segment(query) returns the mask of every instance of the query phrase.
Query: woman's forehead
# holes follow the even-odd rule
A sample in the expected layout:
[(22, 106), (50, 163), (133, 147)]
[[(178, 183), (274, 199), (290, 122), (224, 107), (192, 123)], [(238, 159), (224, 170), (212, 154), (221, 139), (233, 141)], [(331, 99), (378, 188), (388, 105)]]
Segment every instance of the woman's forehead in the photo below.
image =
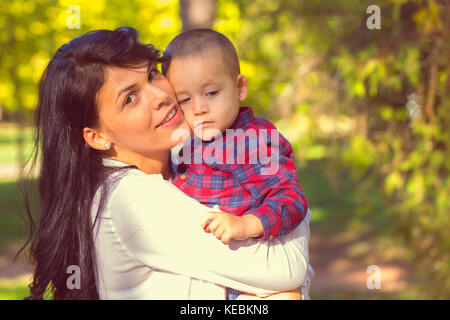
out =
[(119, 91), (124, 88), (136, 83), (136, 81), (140, 81), (147, 78), (148, 73), (151, 68), (148, 64), (142, 64), (127, 68), (111, 66), (107, 67), (105, 71), (105, 79), (103, 85), (100, 90), (102, 95), (102, 91), (107, 91), (110, 93), (114, 92)]
[(126, 76), (136, 76), (148, 73), (149, 71), (156, 64), (151, 64), (147, 62), (129, 66), (130, 67), (108, 66), (105, 70), (105, 83), (110, 79), (127, 81)]

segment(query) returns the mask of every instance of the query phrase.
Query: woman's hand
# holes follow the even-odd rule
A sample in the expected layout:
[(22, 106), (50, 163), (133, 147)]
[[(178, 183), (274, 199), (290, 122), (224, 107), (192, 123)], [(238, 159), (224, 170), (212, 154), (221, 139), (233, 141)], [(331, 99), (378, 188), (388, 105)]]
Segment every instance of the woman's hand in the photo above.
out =
[(204, 230), (213, 234), (224, 243), (227, 244), (232, 240), (244, 240), (253, 237), (257, 237), (263, 235), (263, 229), (261, 221), (255, 216), (250, 214), (241, 217), (233, 215), (229, 213), (219, 212), (210, 212), (201, 218), (201, 225)]

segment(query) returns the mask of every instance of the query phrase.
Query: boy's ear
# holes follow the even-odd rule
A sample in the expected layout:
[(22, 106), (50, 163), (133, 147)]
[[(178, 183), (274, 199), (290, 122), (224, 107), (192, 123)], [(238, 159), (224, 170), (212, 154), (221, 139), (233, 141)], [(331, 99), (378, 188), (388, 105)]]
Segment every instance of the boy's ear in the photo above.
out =
[(104, 150), (102, 151), (108, 150), (111, 142), (106, 138), (103, 134), (96, 130), (91, 128), (86, 127), (82, 129), (82, 135), (87, 144), (92, 148), (98, 150)]
[(243, 101), (246, 99), (248, 92), (248, 80), (244, 75), (240, 74), (239, 74), (237, 78), (237, 83), (239, 95), (239, 101)]

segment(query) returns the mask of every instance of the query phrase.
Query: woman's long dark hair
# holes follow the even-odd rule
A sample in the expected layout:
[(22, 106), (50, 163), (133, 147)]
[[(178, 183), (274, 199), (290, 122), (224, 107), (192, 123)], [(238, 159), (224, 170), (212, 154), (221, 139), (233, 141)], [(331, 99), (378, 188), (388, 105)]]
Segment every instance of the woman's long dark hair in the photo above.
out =
[[(36, 119), (37, 131), (32, 166), (39, 165), (40, 169), (39, 181), (40, 213), (37, 229), (33, 227), (34, 223), (28, 197), (25, 201), (31, 230), (29, 239), (19, 253), (31, 242), (30, 255), (33, 261), (34, 273), (32, 282), (29, 286), (31, 295), (26, 299), (42, 299), (47, 290), (51, 290), (54, 299), (99, 299), (96, 284), (96, 265), (91, 208), (96, 191), (103, 186), (112, 169), (102, 165), (102, 151), (94, 150), (87, 145), (82, 136), (82, 128), (87, 127), (96, 128), (98, 124), (97, 94), (105, 79), (105, 68), (109, 66), (130, 67), (144, 61), (151, 63), (161, 62), (161, 53), (152, 46), (139, 43), (136, 30), (128, 27), (122, 27), (113, 31), (105, 30), (92, 31), (74, 39), (60, 48), (51, 60), (45, 71), (40, 83)], [(70, 289), (67, 285), (68, 274), (67, 269), (71, 265), (79, 266), (81, 289)], [(106, 190), (101, 197), (98, 215), (106, 199)]]

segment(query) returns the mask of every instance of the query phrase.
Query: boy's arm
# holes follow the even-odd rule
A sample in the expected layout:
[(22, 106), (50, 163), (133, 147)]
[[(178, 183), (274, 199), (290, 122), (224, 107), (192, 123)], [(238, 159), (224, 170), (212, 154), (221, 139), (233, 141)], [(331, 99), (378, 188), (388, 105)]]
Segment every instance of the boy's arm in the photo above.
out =
[[(255, 171), (257, 174), (250, 175), (249, 179), (244, 179), (244, 175), (249, 176), (248, 171), (237, 170), (233, 172), (234, 176), (239, 177), (239, 183), (257, 199), (262, 202), (260, 206), (247, 212), (246, 215), (253, 215), (260, 219), (264, 232), (260, 240), (270, 240), (274, 237), (283, 235), (289, 232), (299, 224), (303, 219), (306, 213), (308, 207), (306, 199), (302, 190), (296, 181), (289, 180), (284, 174), (271, 176), (264, 176), (258, 173), (260, 168), (253, 166), (249, 166), (250, 171)], [(279, 171), (283, 171), (283, 166), (281, 163)]]
[(289, 232), (301, 222), (305, 216), (308, 208), (308, 204), (305, 196), (299, 184), (297, 179), (292, 148), (287, 140), (275, 129), (269, 134), (264, 135), (267, 147), (267, 157), (272, 161), (266, 164), (258, 158), (257, 164), (250, 164), (249, 157), (261, 154), (243, 137), (245, 141), (245, 164), (240, 164), (236, 163), (226, 166), (227, 169), (234, 177), (244, 189), (248, 191), (261, 204), (256, 208), (245, 213), (256, 216), (261, 222), (264, 231), (259, 240), (270, 240), (274, 237), (283, 235)]
[[(217, 208), (213, 208), (213, 211), (203, 215), (200, 222), (202, 227), (206, 232), (210, 232), (216, 236), (220, 240), (227, 245), (232, 240), (245, 240), (249, 238), (256, 238), (262, 236), (264, 232), (262, 224), (259, 218), (253, 215), (235, 216), (229, 213), (223, 213)], [(220, 211), (215, 213), (214, 210)]]

